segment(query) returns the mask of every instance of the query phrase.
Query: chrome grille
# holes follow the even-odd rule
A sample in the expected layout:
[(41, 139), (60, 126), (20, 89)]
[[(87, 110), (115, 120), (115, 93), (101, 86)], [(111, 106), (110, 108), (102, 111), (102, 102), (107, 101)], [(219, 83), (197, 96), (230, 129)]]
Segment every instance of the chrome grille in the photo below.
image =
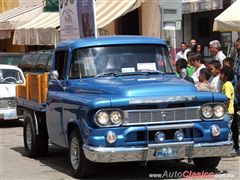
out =
[(179, 122), (190, 121), (199, 121), (200, 119), (199, 114), (200, 106), (196, 106), (198, 107), (189, 107), (179, 108), (159, 109), (155, 109), (135, 110), (128, 110), (124, 111), (125, 116), (125, 120), (124, 125), (135, 124), (140, 124), (165, 123)]
[(10, 98), (1, 98), (0, 101), (0, 109), (12, 108), (16, 107), (16, 98), (14, 97)]

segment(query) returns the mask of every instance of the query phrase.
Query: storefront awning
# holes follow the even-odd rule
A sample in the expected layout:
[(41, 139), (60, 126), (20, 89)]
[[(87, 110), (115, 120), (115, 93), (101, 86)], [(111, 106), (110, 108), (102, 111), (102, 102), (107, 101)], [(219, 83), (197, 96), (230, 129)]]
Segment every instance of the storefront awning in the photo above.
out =
[(240, 0), (238, 0), (235, 2), (224, 11), (218, 16), (214, 19), (213, 31), (218, 31), (222, 32), (231, 31), (235, 31), (240, 32), (240, 12), (239, 14), (240, 6)]
[(15, 29), (15, 28), (24, 24), (32, 20), (32, 19), (42, 13), (43, 7), (42, 5), (35, 5), (33, 6), (27, 6), (15, 8), (11, 10), (1, 13), (0, 18), (0, 39), (7, 39), (11, 38), (11, 31)]
[(26, 6), (18, 7), (0, 14), (0, 30), (10, 30), (14, 29), (18, 26), (20, 26), (31, 20), (40, 14), (43, 10), (43, 5), (37, 5), (33, 6)]
[(128, 13), (129, 12), (133, 11), (135, 9), (140, 7), (142, 2), (145, 2), (142, 0), (123, 0), (119, 1), (113, 0), (115, 1), (109, 0), (96, 0), (96, 18), (97, 26), (98, 28), (102, 28), (119, 17)]
[(182, 13), (185, 14), (199, 12), (207, 11), (211, 10), (222, 9), (223, 7), (223, 0), (182, 0)]
[[(14, 33), (13, 44), (22, 45), (50, 45), (48, 44), (56, 45), (56, 43), (60, 41), (59, 36), (59, 32), (60, 22), (59, 13), (52, 12), (46, 13), (48, 12), (42, 12), (42, 14), (35, 19), (24, 25), (16, 28)], [(96, 18), (97, 28), (102, 28), (111, 22), (123, 15), (141, 6), (141, 4), (145, 0), (123, 0), (119, 1), (105, 0), (96, 0)]]
[(57, 29), (60, 25), (59, 18), (59, 13), (55, 12), (42, 12), (38, 17), (31, 21), (20, 27), (15, 29), (14, 34), (13, 40), (13, 44), (24, 45), (49, 45), (56, 44), (59, 38), (58, 32)]

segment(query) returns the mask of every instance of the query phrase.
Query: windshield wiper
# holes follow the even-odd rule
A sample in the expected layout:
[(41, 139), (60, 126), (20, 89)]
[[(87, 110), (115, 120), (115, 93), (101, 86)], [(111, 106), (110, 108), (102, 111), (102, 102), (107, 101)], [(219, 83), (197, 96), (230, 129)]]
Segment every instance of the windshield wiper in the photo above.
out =
[(157, 70), (140, 70), (136, 72), (146, 73), (148, 75), (153, 75), (162, 74), (166, 74), (164, 72)]
[(146, 75), (152, 75), (165, 74), (164, 72), (156, 70), (140, 70), (135, 72), (119, 73), (110, 72), (106, 73), (103, 73), (95, 76), (95, 78), (102, 77), (113, 77), (126, 76), (130, 76), (141, 75), (145, 74)]
[(110, 76), (117, 77), (118, 75), (118, 74), (113, 72), (109, 72), (107, 73), (103, 73), (95, 76), (95, 78), (102, 77), (112, 77)]

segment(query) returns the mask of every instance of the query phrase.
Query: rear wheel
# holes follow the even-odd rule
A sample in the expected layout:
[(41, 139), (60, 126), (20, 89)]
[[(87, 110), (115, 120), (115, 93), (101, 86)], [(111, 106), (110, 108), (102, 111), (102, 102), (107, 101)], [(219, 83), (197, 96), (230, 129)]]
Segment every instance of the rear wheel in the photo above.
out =
[(209, 158), (194, 158), (193, 161), (196, 167), (200, 169), (204, 169), (209, 170), (215, 169), (218, 165), (221, 159), (221, 157), (209, 157), (211, 158), (207, 157)]
[(47, 135), (37, 135), (36, 133), (36, 129), (33, 122), (33, 118), (31, 113), (29, 113), (25, 115), (24, 120), (23, 130), (24, 140), (25, 151), (26, 151), (28, 157), (38, 157), (46, 155), (48, 150), (48, 139)]
[(72, 132), (71, 133), (69, 140), (69, 160), (71, 165), (71, 169), (73, 177), (78, 178), (80, 178), (87, 177), (92, 169), (93, 163), (87, 159), (86, 158), (83, 151), (82, 146), (83, 145), (78, 128), (74, 128)]

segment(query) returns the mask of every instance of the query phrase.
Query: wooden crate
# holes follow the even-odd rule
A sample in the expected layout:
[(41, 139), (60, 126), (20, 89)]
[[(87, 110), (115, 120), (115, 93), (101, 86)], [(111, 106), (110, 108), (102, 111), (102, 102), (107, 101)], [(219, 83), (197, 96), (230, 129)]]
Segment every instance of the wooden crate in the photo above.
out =
[(18, 85), (16, 88), (16, 96), (19, 97), (29, 99), (37, 102), (42, 103), (46, 102), (47, 97), (48, 85), (48, 73), (41, 74), (37, 74), (29, 73), (26, 76), (26, 85)]
[(26, 78), (26, 82), (25, 85), (22, 85), (20, 84), (16, 86), (16, 97), (19, 97), (29, 99), (29, 89), (28, 80), (29, 82), (28, 78), (29, 80), (29, 75), (27, 74), (25, 78)]
[(29, 88), (29, 99), (32, 100), (36, 101), (40, 103), (41, 103), (41, 86), (40, 75), (38, 74), (34, 74), (30, 73), (29, 76), (29, 82), (28, 80)]
[(41, 102), (46, 102), (48, 89), (48, 73), (43, 73), (45, 74), (41, 74), (40, 78), (41, 88)]

